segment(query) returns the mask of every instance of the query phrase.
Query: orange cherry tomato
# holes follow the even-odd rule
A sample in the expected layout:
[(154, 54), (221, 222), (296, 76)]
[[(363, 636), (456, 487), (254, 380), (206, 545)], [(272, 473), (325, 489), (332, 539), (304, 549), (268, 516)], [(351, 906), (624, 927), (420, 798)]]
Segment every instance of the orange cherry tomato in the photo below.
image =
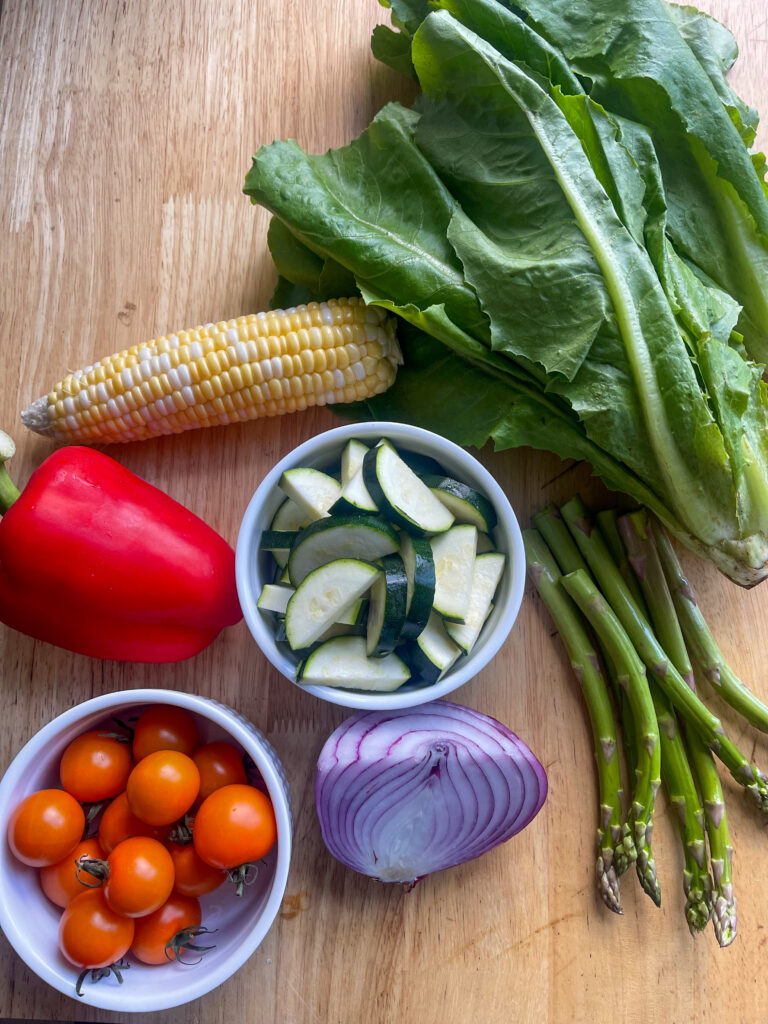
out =
[(215, 790), (202, 804), (195, 816), (193, 835), (194, 846), (202, 860), (213, 867), (229, 869), (258, 860), (267, 854), (277, 839), (277, 829), (273, 806), (267, 795), (251, 786), (234, 784)]
[(180, 819), (192, 806), (199, 792), (200, 780), (199, 772), (193, 760), (185, 754), (173, 750), (152, 752), (138, 762), (130, 774), (126, 787), (127, 798), (130, 808), (135, 815), (148, 824), (156, 826), (168, 825)]
[(41, 867), (57, 863), (73, 851), (82, 837), (85, 826), (85, 817), (82, 807), (72, 795), (57, 789), (46, 789), (35, 792), (23, 800), (15, 809), (10, 818), (7, 832), (10, 849), (17, 859), (30, 866)]
[(130, 745), (105, 735), (97, 730), (91, 730), (75, 738), (65, 750), (60, 763), (60, 778), (62, 787), (79, 801), (86, 803), (102, 801), (114, 797), (123, 790), (132, 767)]
[(175, 878), (173, 891), (184, 896), (199, 897), (216, 890), (227, 878), (226, 872), (219, 868), (213, 867), (205, 863), (197, 853), (192, 843), (183, 845), (175, 843), (169, 843), (168, 848), (174, 864)]
[(197, 801), (199, 805), (214, 790), (230, 784), (247, 784), (247, 775), (243, 764), (242, 755), (238, 748), (229, 743), (221, 741), (207, 744), (198, 748), (192, 755), (200, 773), (200, 789)]
[(134, 934), (134, 920), (116, 913), (106, 903), (103, 888), (87, 889), (71, 901), (61, 917), (58, 936), (60, 949), (67, 960), (79, 969), (95, 969), (109, 966), (119, 960), (129, 950)]
[(107, 857), (108, 873), (103, 885), (105, 900), (112, 910), (127, 917), (138, 917), (151, 913), (160, 907), (170, 896), (174, 882), (174, 868), (171, 855), (163, 844), (154, 839), (145, 837), (132, 837), (117, 845)]
[(157, 705), (149, 708), (139, 717), (134, 728), (133, 745), (133, 756), (137, 762), (151, 753), (162, 750), (175, 750), (190, 755), (195, 750), (198, 740), (197, 727), (193, 716), (186, 710), (168, 705)]
[[(200, 927), (202, 917), (200, 905), (196, 899), (188, 896), (173, 894), (163, 906), (151, 914), (137, 920), (131, 950), (134, 956), (145, 964), (158, 965), (176, 959), (181, 960), (185, 952), (190, 952), (183, 944), (186, 937), (192, 943), (194, 936), (179, 935), (187, 929), (196, 929)], [(178, 944), (173, 942), (179, 936)]]
[(79, 843), (72, 852), (56, 864), (43, 867), (40, 871), (40, 883), (45, 894), (56, 905), (63, 908), (67, 907), (73, 898), (85, 892), (87, 888), (101, 886), (101, 881), (83, 872), (80, 876), (83, 880), (78, 877), (78, 863), (81, 858), (93, 859), (101, 857), (101, 848), (97, 839), (86, 839)]
[(161, 841), (166, 838), (168, 831), (167, 827), (156, 827), (148, 824), (140, 819), (132, 812), (128, 803), (127, 794), (123, 792), (110, 802), (101, 815), (98, 833), (98, 841), (104, 853), (108, 854), (123, 840), (136, 836), (143, 836), (153, 838)]

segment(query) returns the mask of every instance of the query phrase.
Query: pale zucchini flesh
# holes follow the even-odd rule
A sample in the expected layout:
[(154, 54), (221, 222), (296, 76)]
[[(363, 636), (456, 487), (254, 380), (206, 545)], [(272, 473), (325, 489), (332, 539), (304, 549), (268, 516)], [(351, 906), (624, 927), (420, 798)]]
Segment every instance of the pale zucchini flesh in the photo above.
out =
[(467, 615), (477, 544), (477, 527), (467, 524), (461, 524), (453, 527), (444, 533), (432, 538), (431, 543), (435, 569), (435, 591), (433, 607), (443, 618), (462, 623)]
[(263, 587), (257, 602), (257, 606), (260, 610), (272, 612), (279, 615), (284, 615), (286, 611), (288, 603), (294, 592), (292, 587), (275, 584), (265, 584)]
[(351, 439), (344, 448), (341, 458), (341, 484), (343, 489), (349, 482), (361, 469), (365, 455), (369, 449), (367, 445), (356, 439)]
[(290, 498), (286, 498), (280, 506), (271, 521), (269, 529), (273, 531), (297, 531), (309, 525), (315, 518)]
[(328, 515), (328, 511), (341, 494), (341, 484), (331, 476), (318, 470), (306, 467), (297, 467), (283, 473), (279, 482), (280, 489), (300, 507), (307, 515), (316, 520)]
[(331, 515), (350, 513), (376, 513), (378, 509), (376, 504), (367, 489), (365, 485), (361, 468), (342, 488), (340, 496), (330, 509)]
[(464, 623), (445, 622), (446, 630), (450, 637), (467, 653), (472, 650), (491, 611), (493, 598), (503, 573), (506, 559), (503, 553), (490, 552), (476, 556), (469, 600), (469, 605)]
[(291, 550), (288, 566), (291, 582), (297, 587), (308, 574), (321, 565), (342, 558), (358, 558), (371, 561), (397, 551), (399, 543), (396, 531), (385, 521), (376, 516), (332, 516), (316, 522), (301, 531)]
[(489, 533), (495, 528), (497, 521), (496, 512), (491, 502), (479, 491), (453, 478), (428, 475), (422, 479), (429, 486), (432, 492), (454, 516), (458, 523), (468, 523), (476, 526), (479, 531)]
[(411, 660), (423, 681), (430, 683), (437, 682), (450, 668), (462, 653), (460, 648), (449, 636), (439, 615), (433, 612), (425, 628), (414, 642), (411, 651)]
[(328, 640), (311, 653), (299, 668), (298, 681), (305, 685), (322, 685), (375, 692), (390, 692), (397, 689), (410, 678), (410, 670), (404, 661), (396, 654), (392, 653), (380, 658), (369, 658), (366, 654), (366, 641), (364, 637), (344, 636)]
[(375, 580), (382, 572), (381, 568), (363, 560), (342, 558), (321, 566), (309, 574), (296, 589), (287, 606), (285, 624), (287, 641), (293, 650), (299, 650), (310, 646), (346, 611), (369, 590)]
[(454, 517), (404, 461), (392, 445), (385, 440), (366, 454), (363, 465), (363, 475), (366, 487), (382, 513), (403, 528), (421, 534), (440, 533), (450, 528), (454, 521)]

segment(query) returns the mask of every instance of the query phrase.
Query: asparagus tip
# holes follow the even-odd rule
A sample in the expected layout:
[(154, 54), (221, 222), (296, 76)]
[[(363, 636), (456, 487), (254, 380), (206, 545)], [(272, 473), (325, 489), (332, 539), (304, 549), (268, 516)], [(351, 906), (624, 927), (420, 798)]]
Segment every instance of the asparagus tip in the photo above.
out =
[(717, 940), (721, 948), (725, 948), (733, 942), (737, 934), (737, 925), (736, 902), (732, 897), (729, 899), (721, 892), (714, 901), (712, 909), (712, 918)]
[[(620, 890), (618, 876), (615, 865), (612, 860), (612, 851), (601, 850), (597, 860), (596, 869), (598, 891), (602, 900), (611, 911), (619, 915), (624, 915), (620, 903)], [(611, 855), (606, 857), (606, 853)]]

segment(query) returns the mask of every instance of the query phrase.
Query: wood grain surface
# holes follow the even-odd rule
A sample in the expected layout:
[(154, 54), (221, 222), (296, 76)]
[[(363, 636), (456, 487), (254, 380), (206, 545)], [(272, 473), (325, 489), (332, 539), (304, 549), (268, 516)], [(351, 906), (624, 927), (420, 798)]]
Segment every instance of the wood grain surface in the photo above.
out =
[[(194, 660), (170, 667), (104, 663), (65, 653), (0, 627), (2, 710), (0, 770), (49, 718), (98, 693), (135, 686), (159, 686), (210, 695), (232, 704), (268, 734), (287, 768), (296, 807), (295, 853), (283, 910), (265, 942), (234, 978), (195, 1003), (144, 1020), (212, 1024), (250, 1020), (270, 1024), (424, 1024), (697, 1021), (754, 1024), (768, 1020), (768, 846), (764, 824), (727, 779), (741, 933), (732, 947), (720, 952), (711, 931), (692, 941), (683, 918), (680, 846), (662, 802), (655, 844), (665, 901), (660, 911), (627, 879), (623, 919), (610, 915), (595, 898), (593, 880), (596, 787), (586, 717), (573, 679), (540, 602), (528, 593), (518, 622), (498, 658), (458, 694), (460, 700), (505, 722), (527, 741), (548, 769), (551, 793), (543, 812), (523, 834), (476, 862), (425, 880), (408, 894), (344, 870), (323, 848), (313, 806), (313, 769), (320, 746), (345, 713), (302, 692), (276, 674), (240, 623)], [(21, 485), (52, 446), (22, 429), (18, 412), (68, 371), (166, 331), (265, 308), (275, 279), (265, 245), (266, 216), (240, 193), (253, 151), (276, 137), (292, 137), (314, 152), (350, 140), (388, 98), (409, 99), (404, 82), (372, 60), (367, 42), (374, 23), (389, 20), (375, 0), (132, 0), (4, 0), (0, 17), (0, 422), (19, 442), (12, 473)], [(339, 422), (329, 412), (315, 411), (275, 420), (204, 431), (111, 449), (120, 461), (202, 515), (234, 544), (246, 502), (269, 468), (299, 442)], [(743, 592), (688, 555), (684, 561), (726, 655), (761, 695), (768, 699), (768, 671), (762, 649), (768, 615), (768, 586)], [(535, 508), (581, 489), (601, 497), (585, 466), (565, 467), (554, 457), (522, 451), (481, 456), (507, 491), (524, 525)], [(41, 1020), (129, 1020), (129, 1016), (92, 1010), (53, 991), (29, 972), (0, 935), (0, 1016)], [(704, 5), (734, 30), (743, 53), (731, 78), (746, 99), (768, 112), (768, 11), (763, 0), (710, 0)], [(768, 742), (724, 713), (737, 742), (766, 766)]]

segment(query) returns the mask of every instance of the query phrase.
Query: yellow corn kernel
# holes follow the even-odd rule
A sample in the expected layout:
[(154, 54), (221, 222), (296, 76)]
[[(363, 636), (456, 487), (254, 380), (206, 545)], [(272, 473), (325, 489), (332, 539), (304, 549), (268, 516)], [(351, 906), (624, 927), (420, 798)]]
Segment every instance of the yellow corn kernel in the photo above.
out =
[(391, 384), (402, 361), (392, 319), (379, 307), (366, 307), (360, 298), (351, 298), (298, 306), (294, 309), (255, 314), (177, 332), (115, 354), (66, 377), (21, 414), (26, 426), (59, 441), (104, 443), (147, 438), (208, 425), (259, 418), (330, 403), (361, 400), (382, 392)]

